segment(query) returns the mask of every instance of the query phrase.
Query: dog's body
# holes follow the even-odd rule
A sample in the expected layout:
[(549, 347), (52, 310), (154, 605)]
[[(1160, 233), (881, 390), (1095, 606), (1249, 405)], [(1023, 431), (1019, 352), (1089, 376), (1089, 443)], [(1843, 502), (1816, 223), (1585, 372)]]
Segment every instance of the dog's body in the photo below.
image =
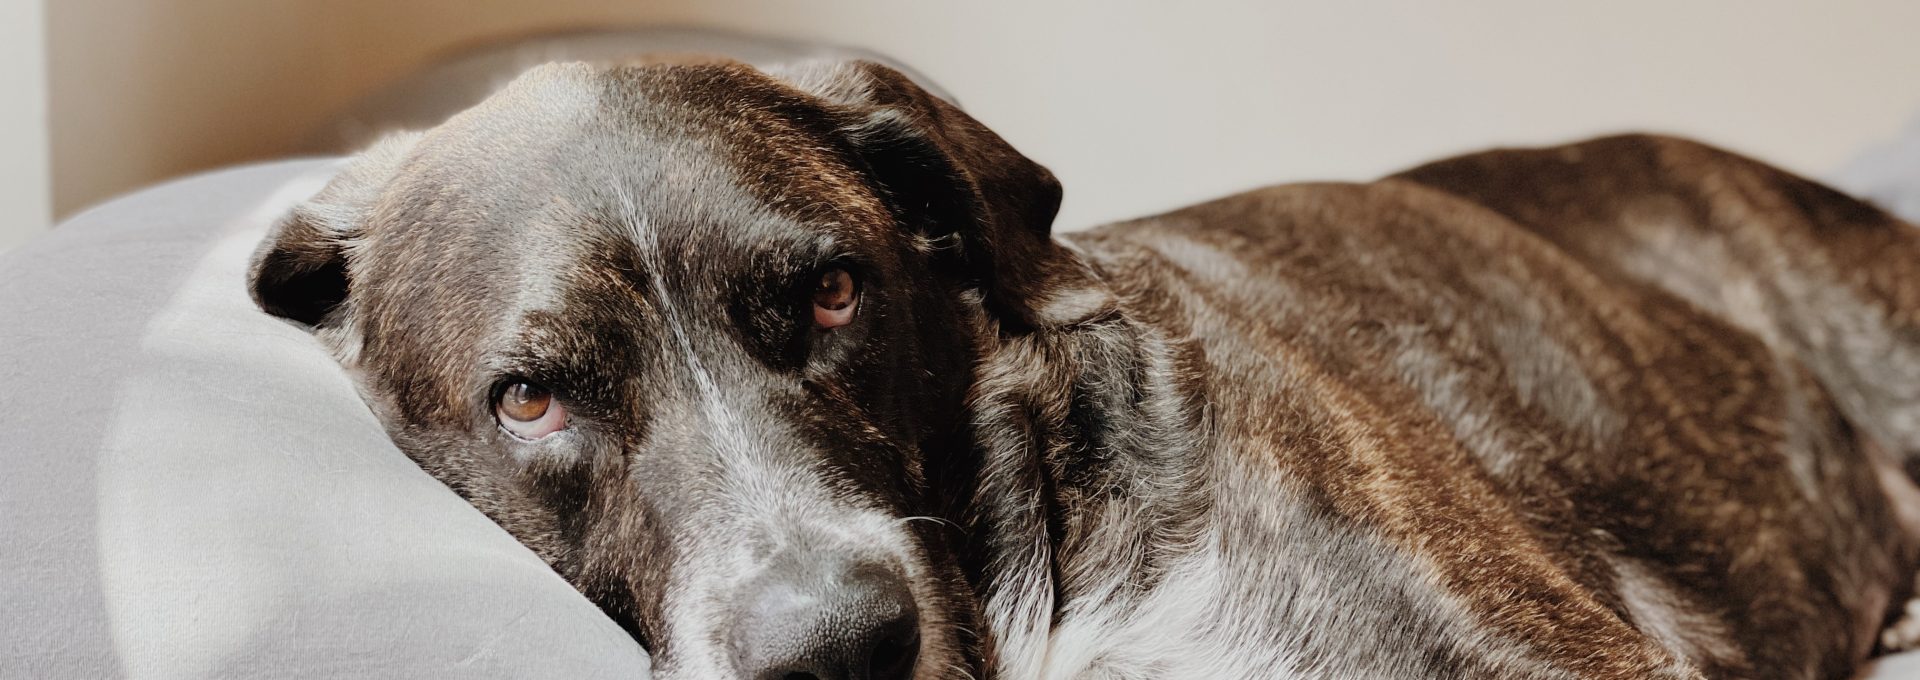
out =
[[(1082, 404), (1066, 375), (1097, 393), (1131, 381), (1155, 398), (1098, 412), (1058, 413), (1059, 453), (1042, 458), (1055, 485), (1051, 563), (1064, 614), (1029, 637), (1032, 662), (1014, 677), (1067, 677), (1088, 668), (1123, 677), (1274, 677), (1273, 667), (1316, 677), (1841, 677), (1864, 655), (1915, 566), (1908, 481), (1868, 441), (1913, 449), (1916, 433), (1895, 414), (1915, 414), (1915, 309), (1920, 233), (1837, 194), (1746, 160), (1673, 139), (1615, 138), (1551, 150), (1495, 152), (1440, 163), (1372, 184), (1283, 186), (1069, 237), (1120, 295), (1116, 320), (1078, 340), (1053, 339), (1055, 362), (1027, 362), (1029, 340), (996, 351), (1032, 402)], [(1108, 366), (1084, 367), (1113, 346), (1134, 348)]]
[[(765, 645), (766, 587), (837, 595), (848, 580), (905, 579), (914, 638), (911, 676), (1012, 678), (1844, 678), (1868, 655), (1920, 568), (1920, 494), (1903, 471), (1920, 443), (1920, 235), (1870, 206), (1748, 160), (1678, 140), (1628, 136), (1550, 150), (1493, 152), (1440, 163), (1374, 183), (1285, 186), (1047, 241), (1057, 186), (988, 131), (882, 68), (852, 65), (767, 75), (732, 66), (546, 69), (440, 130), (375, 151), (268, 241), (255, 272), (255, 293), (269, 311), (313, 325), (351, 366), (402, 448), (546, 558), (650, 648), (662, 677), (883, 677), (819, 662), (820, 629)], [(754, 280), (812, 245), (765, 250), (792, 240), (852, 254), (804, 254), (805, 262), (859, 261), (865, 287), (851, 326), (790, 330)], [(536, 440), (501, 437), (487, 411), (497, 383), (537, 379), (568, 405), (568, 429)], [(885, 640), (855, 650), (859, 668), (879, 667)]]

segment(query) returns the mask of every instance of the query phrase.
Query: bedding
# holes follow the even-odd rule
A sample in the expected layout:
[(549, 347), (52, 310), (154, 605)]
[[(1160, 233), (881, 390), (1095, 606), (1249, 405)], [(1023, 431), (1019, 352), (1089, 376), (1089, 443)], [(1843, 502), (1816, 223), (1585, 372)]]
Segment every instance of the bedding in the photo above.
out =
[(526, 549), (396, 450), (333, 360), (304, 331), (257, 312), (244, 290), (245, 263), (269, 224), (325, 181), (335, 161), (279, 162), (212, 173), (144, 191), (80, 215), (37, 241), (0, 256), (0, 421), (7, 424), (0, 461), (0, 678), (643, 677), (648, 660), (633, 640)]
[(1916, 117), (1896, 138), (1866, 149), (1830, 179), (1834, 185), (1873, 202), (1911, 222), (1920, 223), (1920, 117)]

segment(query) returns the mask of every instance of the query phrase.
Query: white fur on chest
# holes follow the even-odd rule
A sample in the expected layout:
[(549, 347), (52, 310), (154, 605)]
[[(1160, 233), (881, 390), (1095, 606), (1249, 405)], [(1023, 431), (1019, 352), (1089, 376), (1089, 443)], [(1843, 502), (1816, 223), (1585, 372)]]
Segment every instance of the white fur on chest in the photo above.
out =
[(1468, 655), (1487, 667), (1517, 670), (1515, 677), (1562, 678), (1517, 643), (1492, 635), (1462, 603), (1439, 587), (1437, 575), (1423, 562), (1375, 537), (1290, 498), (1256, 472), (1237, 470), (1238, 481), (1223, 480), (1215, 489), (1226, 496), (1216, 507), (1208, 533), (1195, 550), (1179, 558), (1157, 586), (1141, 595), (1122, 588), (1128, 575), (1114, 573), (1112, 589), (1065, 604), (1061, 619), (1035, 653), (1009, 656), (1004, 677), (1052, 680), (1164, 680), (1236, 678), (1428, 678), (1435, 670), (1423, 664), (1436, 656)]

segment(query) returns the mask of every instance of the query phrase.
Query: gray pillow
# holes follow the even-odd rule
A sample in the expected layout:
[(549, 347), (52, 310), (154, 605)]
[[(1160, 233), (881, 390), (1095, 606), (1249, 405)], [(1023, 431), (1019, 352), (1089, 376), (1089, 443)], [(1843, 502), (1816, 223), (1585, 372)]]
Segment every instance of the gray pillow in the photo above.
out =
[(341, 370), (306, 333), (255, 310), (244, 289), (244, 267), (265, 229), (297, 200), (315, 192), (335, 168), (332, 161), (297, 161), (246, 167), (187, 179), (125, 197), (76, 218), (37, 241), (0, 256), (0, 462), (0, 676), (12, 678), (644, 677), (648, 659), (626, 634), (525, 548), (396, 450)]
[(1834, 185), (1872, 202), (1910, 222), (1920, 223), (1920, 117), (1916, 117), (1900, 136), (1866, 150), (1848, 164), (1831, 179)]

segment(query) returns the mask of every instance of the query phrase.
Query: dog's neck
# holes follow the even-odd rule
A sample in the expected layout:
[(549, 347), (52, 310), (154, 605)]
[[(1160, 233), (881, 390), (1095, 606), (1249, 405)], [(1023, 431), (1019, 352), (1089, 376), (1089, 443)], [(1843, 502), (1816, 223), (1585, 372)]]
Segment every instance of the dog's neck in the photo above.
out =
[[(1062, 614), (1081, 608), (1123, 603), (1153, 589), (1173, 557), (1190, 552), (1210, 503), (1207, 457), (1195, 451), (1209, 442), (1201, 385), (1190, 368), (1198, 355), (1190, 344), (1122, 312), (1070, 328), (988, 339), (970, 401), (980, 464), (978, 489), (970, 513), (976, 543), (985, 557), (977, 585), (989, 634), (989, 657), (998, 660), (1002, 677), (1037, 677), (1046, 662), (1051, 627)], [(1115, 535), (1110, 526), (1152, 526), (1148, 535)]]

